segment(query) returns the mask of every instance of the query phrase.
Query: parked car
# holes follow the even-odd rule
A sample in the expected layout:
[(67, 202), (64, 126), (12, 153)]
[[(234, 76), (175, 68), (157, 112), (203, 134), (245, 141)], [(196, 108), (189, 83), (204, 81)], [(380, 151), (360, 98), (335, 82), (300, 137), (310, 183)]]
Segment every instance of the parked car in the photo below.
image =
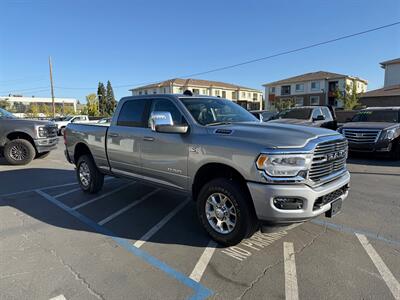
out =
[(141, 180), (146, 182), (187, 193), (196, 201), (197, 211), (201, 224), (213, 239), (225, 245), (235, 245), (261, 227), (262, 231), (271, 230), (271, 226), (281, 226), (305, 221), (323, 214), (331, 217), (340, 210), (343, 200), (347, 197), (350, 175), (346, 168), (347, 140), (336, 131), (310, 127), (260, 122), (246, 110), (231, 101), (215, 97), (175, 95), (130, 96), (120, 100), (110, 126), (87, 124), (69, 124), (65, 130), (66, 159), (76, 165), (77, 179), (83, 191), (96, 194), (102, 188), (105, 175)]
[(58, 131), (58, 135), (63, 135), (65, 128), (69, 123), (95, 123), (99, 120), (90, 120), (89, 116), (85, 115), (73, 115), (71, 116), (61, 117), (60, 120), (55, 119), (54, 122), (56, 124)]
[(349, 145), (349, 150), (361, 152), (370, 152), (389, 153), (394, 159), (400, 159), (400, 107), (371, 107), (360, 111), (347, 123), (337, 130), (347, 138)]
[(306, 106), (302, 107), (297, 107), (285, 110), (276, 115), (273, 120), (269, 121), (275, 123), (281, 123), (302, 125), (316, 127), (321, 127), (330, 129), (335, 130), (337, 129), (337, 123), (336, 116), (334, 110), (331, 106)]
[(48, 121), (30, 120), (17, 118), (12, 114), (5, 110), (0, 108), (0, 154), (5, 157), (6, 161), (10, 164), (15, 165), (22, 165), (30, 163), (35, 158), (44, 157), (48, 155), (51, 150), (55, 149), (58, 141), (57, 134), (57, 128), (53, 123)]
[(266, 122), (272, 119), (277, 113), (265, 110), (254, 110), (249, 112), (251, 113), (251, 114), (255, 116), (255, 117), (261, 121)]
[(110, 123), (112, 118), (110, 117), (106, 117), (108, 118), (103, 118), (97, 121), (98, 124), (105, 124)]

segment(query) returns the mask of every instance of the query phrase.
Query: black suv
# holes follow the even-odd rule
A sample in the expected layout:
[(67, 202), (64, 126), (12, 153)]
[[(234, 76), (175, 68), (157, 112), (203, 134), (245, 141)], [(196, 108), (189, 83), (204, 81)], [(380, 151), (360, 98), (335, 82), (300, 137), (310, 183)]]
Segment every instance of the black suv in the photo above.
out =
[(372, 107), (360, 111), (350, 121), (337, 130), (346, 137), (348, 141), (350, 151), (367, 152), (373, 152), (390, 153), (394, 159), (400, 159), (400, 107)]

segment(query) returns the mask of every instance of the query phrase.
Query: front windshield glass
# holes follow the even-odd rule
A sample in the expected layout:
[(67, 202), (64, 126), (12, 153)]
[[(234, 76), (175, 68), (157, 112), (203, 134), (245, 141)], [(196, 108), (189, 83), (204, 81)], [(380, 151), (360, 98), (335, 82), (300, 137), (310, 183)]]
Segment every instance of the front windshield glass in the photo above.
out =
[(70, 121), (73, 117), (74, 116), (66, 116), (63, 121)]
[(399, 123), (399, 113), (398, 111), (390, 110), (365, 110), (367, 111), (362, 111), (358, 113), (353, 117), (352, 122), (384, 122), (395, 123)]
[(194, 118), (199, 124), (207, 126), (212, 125), (216, 125), (225, 123), (248, 122), (259, 122), (259, 120), (246, 110), (240, 106), (236, 104), (231, 101), (223, 99), (207, 98), (181, 98), (181, 100), (186, 107)]
[(282, 112), (278, 114), (278, 118), (281, 119), (305, 119), (303, 120), (309, 119), (311, 115), (312, 109), (306, 108), (297, 108), (299, 109), (294, 109), (283, 111)]
[(15, 116), (11, 113), (5, 110), (0, 108), (0, 119), (16, 119), (16, 116)]

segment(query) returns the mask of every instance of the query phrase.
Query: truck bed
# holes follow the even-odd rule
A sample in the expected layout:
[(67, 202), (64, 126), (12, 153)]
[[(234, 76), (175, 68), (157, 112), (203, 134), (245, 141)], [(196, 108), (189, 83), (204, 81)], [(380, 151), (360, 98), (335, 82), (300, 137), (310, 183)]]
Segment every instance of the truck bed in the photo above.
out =
[(67, 142), (68, 142), (67, 146), (70, 150), (75, 148), (75, 145), (82, 142), (86, 144), (89, 148), (93, 156), (98, 167), (103, 168), (110, 168), (107, 157), (106, 150), (106, 138), (108, 129), (110, 124), (76, 123), (72, 123), (67, 126), (66, 130)]

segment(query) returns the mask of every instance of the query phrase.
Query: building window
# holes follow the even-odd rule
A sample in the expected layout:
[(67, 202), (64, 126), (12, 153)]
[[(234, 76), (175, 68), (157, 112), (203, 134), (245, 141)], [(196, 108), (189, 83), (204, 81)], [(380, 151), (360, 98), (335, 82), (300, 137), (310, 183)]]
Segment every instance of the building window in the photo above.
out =
[(237, 99), (237, 92), (233, 91), (232, 94), (232, 99), (235, 100)]
[(220, 91), (219, 90), (215, 90), (215, 96), (220, 96)]
[(166, 88), (163, 88), (163, 93), (166, 94), (167, 93)]
[(251, 93), (248, 92), (247, 94), (247, 98), (251, 99)]
[(295, 105), (296, 107), (300, 107), (304, 105), (304, 98), (302, 97), (295, 97)]
[(139, 91), (138, 94), (141, 95), (142, 95), (142, 91)]
[(244, 92), (242, 92), (242, 97), (245, 98), (246, 98), (246, 93)]
[(319, 105), (320, 103), (320, 97), (318, 96), (310, 96), (310, 105)]
[(275, 94), (275, 87), (271, 87), (270, 90), (270, 92), (271, 94)]
[(203, 89), (202, 92), (203, 95), (207, 95), (208, 94), (206, 89)]
[(195, 95), (199, 95), (200, 94), (200, 90), (198, 89), (193, 89), (193, 94)]
[(286, 86), (282, 86), (281, 89), (281, 95), (290, 95), (291, 93), (291, 86), (289, 85), (284, 85)]
[(296, 92), (303, 92), (304, 90), (304, 84), (296, 84), (295, 87)]
[(258, 96), (257, 93), (253, 93), (253, 101), (257, 101), (258, 100)]
[(153, 89), (153, 94), (157, 94), (157, 90), (155, 89)]
[(222, 98), (226, 98), (226, 91), (222, 91)]
[(147, 95), (148, 93), (147, 89), (146, 91), (145, 89), (144, 94)]
[(316, 81), (312, 81), (314, 82), (311, 82), (311, 90), (316, 91), (316, 90), (320, 90), (320, 82)]

